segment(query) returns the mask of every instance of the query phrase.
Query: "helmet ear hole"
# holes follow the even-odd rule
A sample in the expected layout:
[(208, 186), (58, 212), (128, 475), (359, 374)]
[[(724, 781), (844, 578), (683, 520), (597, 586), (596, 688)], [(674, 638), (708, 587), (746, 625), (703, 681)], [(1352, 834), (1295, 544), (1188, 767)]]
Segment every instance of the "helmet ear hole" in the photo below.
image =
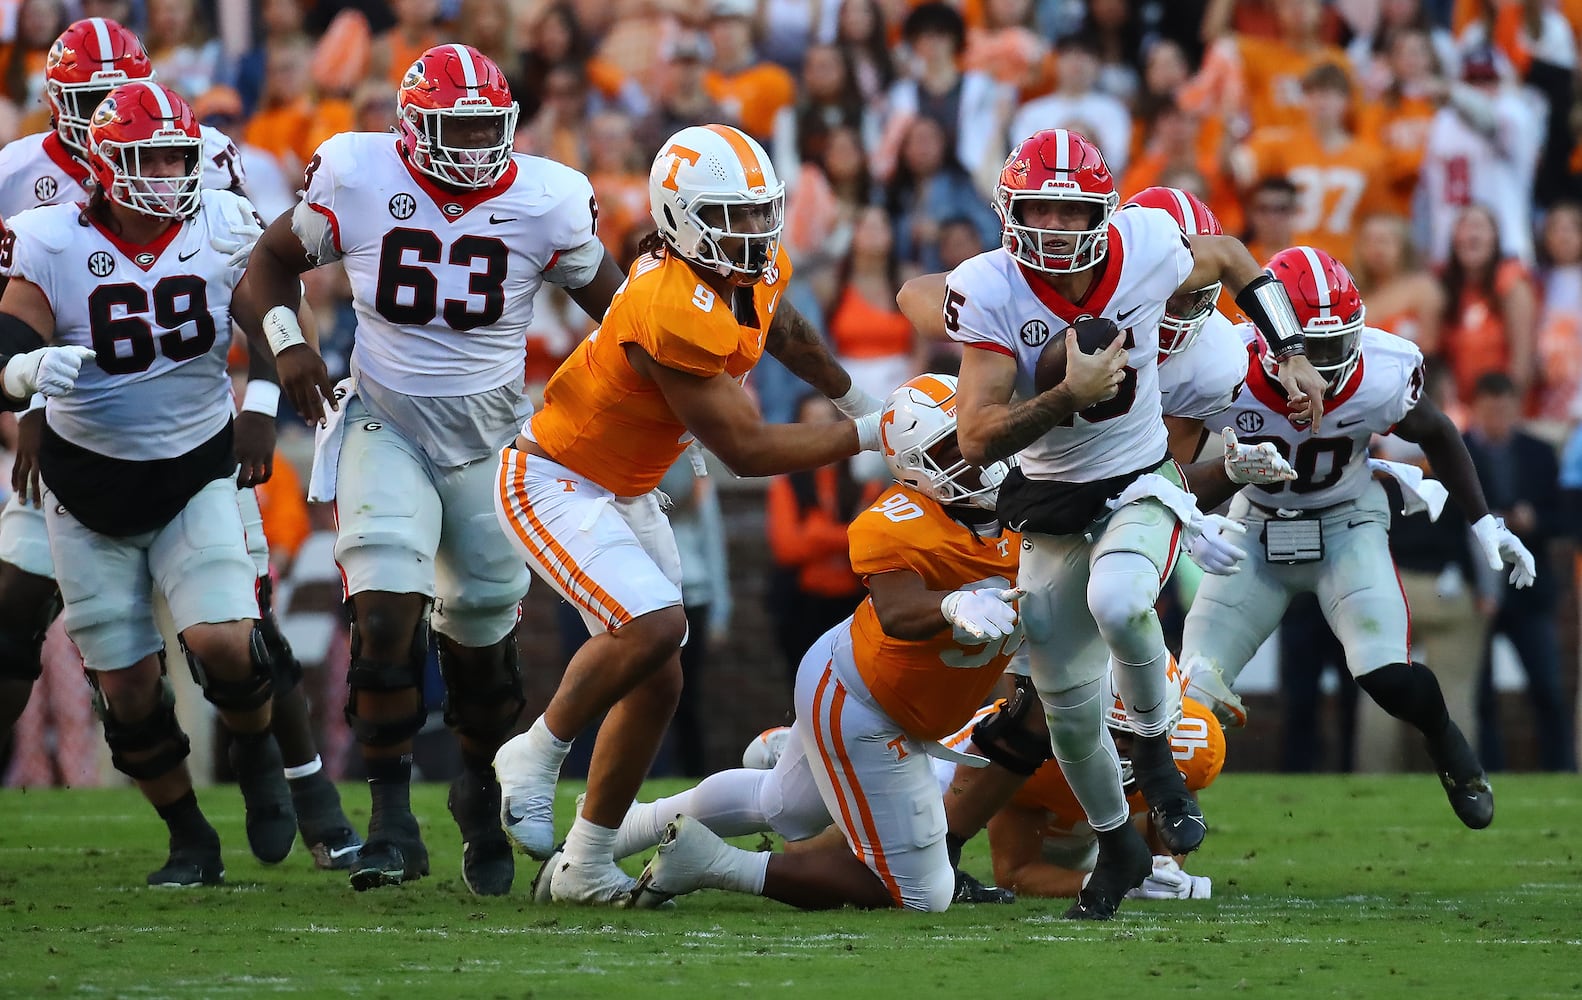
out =
[(672, 211), (670, 206), (667, 204), (663, 206), (663, 211), (667, 227), (673, 232), (677, 227), (677, 222)]

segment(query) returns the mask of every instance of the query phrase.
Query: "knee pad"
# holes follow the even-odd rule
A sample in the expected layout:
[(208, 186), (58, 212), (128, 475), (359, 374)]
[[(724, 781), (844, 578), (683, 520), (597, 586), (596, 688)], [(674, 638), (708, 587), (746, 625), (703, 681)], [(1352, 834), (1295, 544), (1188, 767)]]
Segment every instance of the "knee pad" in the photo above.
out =
[(526, 700), (523, 694), (516, 638), (514, 633), (481, 651), (487, 654), (482, 663), (464, 664), (453, 650), (454, 642), (442, 634), (438, 652), (439, 665), (446, 689), (443, 711), (444, 724), (460, 735), (484, 744), (499, 744), (513, 730)]
[[(408, 655), (404, 661), (384, 661), (363, 657), (355, 619), (351, 625), (351, 658), (348, 673), (348, 698), (343, 716), (358, 743), (367, 746), (392, 746), (402, 743), (416, 735), (426, 721), (427, 711), (422, 697), (424, 668), (426, 663), (429, 631), (426, 621), (420, 620), (414, 632)], [(361, 691), (387, 693), (409, 690), (417, 693), (418, 703), (413, 713), (405, 718), (388, 721), (367, 720), (356, 714), (357, 693)]]
[[(190, 754), (190, 740), (180, 727), (176, 716), (174, 694), (161, 669), (159, 703), (152, 713), (140, 720), (129, 722), (118, 719), (113, 713), (98, 684), (94, 672), (87, 670), (88, 681), (93, 690), (93, 706), (102, 723), (113, 767), (134, 780), (153, 780), (166, 774), (181, 764)], [(126, 754), (152, 752), (152, 756), (135, 761), (127, 759)]]
[(258, 577), (256, 590), (260, 613), (257, 623), (257, 629), (269, 653), (274, 674), (274, 693), (278, 696), (289, 692), (301, 682), (303, 674), (301, 665), (289, 643), (281, 631), (273, 606), (273, 585), (271, 577), (266, 574)]
[(922, 912), (941, 912), (947, 909), (954, 898), (956, 879), (955, 869), (946, 864), (930, 871), (926, 876), (913, 880), (909, 880), (901, 885), (901, 904), (904, 908)]
[(239, 680), (230, 680), (213, 676), (183, 640), (179, 639), (194, 681), (200, 686), (206, 700), (221, 710), (243, 712), (255, 710), (272, 699), (274, 672), (271, 654), (256, 623), (248, 638), (250, 670), (247, 676)]
[(1029, 731), (1028, 721), (1034, 711), (1043, 711), (1029, 677), (1016, 677), (1016, 689), (1000, 708), (980, 720), (973, 729), (972, 742), (980, 754), (1014, 774), (1029, 777), (1054, 756), (1047, 734)]
[(1101, 633), (1109, 643), (1112, 636), (1139, 629), (1153, 615), (1160, 588), (1158, 572), (1150, 560), (1140, 554), (1127, 552), (1108, 553), (1096, 561), (1088, 582), (1087, 593), (1089, 608)]
[(62, 602), (57, 588), (41, 609), (38, 617), (32, 621), (25, 620), (15, 623), (0, 621), (0, 680), (36, 681), (41, 674), (41, 650), (47, 631), (62, 609)]

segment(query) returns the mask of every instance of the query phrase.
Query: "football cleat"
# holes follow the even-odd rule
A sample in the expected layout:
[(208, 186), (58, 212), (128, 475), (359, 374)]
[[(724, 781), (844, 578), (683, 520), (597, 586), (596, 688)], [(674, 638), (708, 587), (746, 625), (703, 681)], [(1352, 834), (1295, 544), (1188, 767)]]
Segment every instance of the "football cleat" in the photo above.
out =
[(172, 888), (221, 885), (225, 875), (218, 836), (213, 834), (212, 839), (180, 844), (172, 836), (169, 854), (164, 866), (148, 875), (146, 880), (149, 887)]
[(1472, 829), (1484, 829), (1492, 822), (1494, 811), (1494, 799), (1491, 784), (1475, 752), (1459, 728), (1452, 721), (1438, 746), (1430, 742), (1429, 751), (1452, 808), (1463, 824)]
[(1081, 920), (1111, 920), (1129, 891), (1141, 885), (1152, 872), (1152, 854), (1146, 842), (1129, 821), (1116, 830), (1101, 834), (1098, 857), (1093, 871), (1080, 891), (1076, 902), (1064, 914), (1064, 919)]
[(952, 902), (958, 904), (996, 904), (1013, 903), (1016, 899), (1015, 893), (1009, 889), (985, 884), (959, 868), (956, 872), (956, 886)]
[(555, 782), (553, 772), (535, 759), (527, 733), (512, 738), (499, 748), (493, 761), (496, 777), (500, 786), (500, 825), (517, 846), (535, 859), (545, 860), (555, 851), (554, 820), (554, 802)]
[(321, 773), (291, 783), (292, 800), (302, 840), (312, 855), (316, 867), (323, 870), (347, 870), (355, 864), (357, 851), (362, 847), (362, 840), (345, 814), (336, 787)]
[(376, 811), (370, 823), (369, 837), (358, 853), (357, 861), (351, 868), (349, 879), (352, 888), (359, 892), (387, 885), (399, 885), (429, 875), (429, 861), (416, 818), (410, 812), (394, 813)]
[(1188, 666), (1186, 695), (1209, 708), (1224, 727), (1236, 728), (1245, 726), (1247, 718), (1246, 708), (1242, 700), (1225, 682), (1217, 669), (1201, 660)]
[[(620, 869), (613, 861), (579, 864), (569, 861), (561, 851), (555, 855), (552, 863), (546, 862), (545, 869), (540, 875), (540, 882), (547, 879), (549, 897), (553, 902), (583, 905), (628, 907), (638, 881)], [(535, 885), (535, 900), (544, 894), (543, 887)]]
[(631, 893), (632, 907), (638, 909), (657, 909), (677, 896), (707, 887), (710, 872), (727, 868), (728, 862), (724, 857), (732, 848), (698, 820), (679, 815), (666, 828), (654, 856), (645, 867)]
[(451, 782), (447, 805), (461, 832), (463, 841), (463, 880), (473, 895), (486, 896), (506, 895), (510, 890), (514, 879), (514, 860), (510, 842), (497, 822), (500, 806), (500, 787), (491, 773), (483, 778), (465, 770)]
[(297, 822), (291, 792), (284, 774), (281, 753), (273, 734), (265, 733), (257, 737), (232, 739), (228, 756), (245, 803), (245, 827), (249, 846), (254, 856), (263, 864), (277, 864), (288, 856), (297, 837)]
[(1206, 835), (1206, 823), (1200, 807), (1186, 786), (1185, 779), (1177, 767), (1166, 735), (1151, 737), (1134, 736), (1134, 747), (1131, 760), (1137, 785), (1149, 807), (1149, 817), (1162, 842), (1172, 855), (1185, 855), (1200, 847)]

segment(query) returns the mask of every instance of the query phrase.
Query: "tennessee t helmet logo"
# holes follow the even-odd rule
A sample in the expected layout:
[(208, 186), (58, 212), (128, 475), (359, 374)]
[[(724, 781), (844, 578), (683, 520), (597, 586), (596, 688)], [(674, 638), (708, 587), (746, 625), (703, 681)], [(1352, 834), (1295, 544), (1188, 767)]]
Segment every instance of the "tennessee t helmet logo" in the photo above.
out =
[(400, 89), (405, 90), (419, 88), (426, 81), (426, 68), (423, 60), (419, 59), (408, 69), (401, 82)]
[(115, 120), (118, 114), (118, 106), (113, 97), (106, 97), (97, 107), (91, 120), (91, 125), (96, 127), (108, 125)]

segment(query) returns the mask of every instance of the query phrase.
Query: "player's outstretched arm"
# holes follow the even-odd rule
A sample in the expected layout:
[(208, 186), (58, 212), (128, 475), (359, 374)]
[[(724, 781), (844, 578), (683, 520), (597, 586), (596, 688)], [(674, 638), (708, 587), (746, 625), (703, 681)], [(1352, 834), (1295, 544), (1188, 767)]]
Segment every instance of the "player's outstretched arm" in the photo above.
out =
[(765, 338), (765, 350), (777, 359), (793, 374), (831, 400), (841, 401), (853, 388), (849, 375), (830, 352), (827, 345), (812, 323), (789, 302), (781, 298)]
[(951, 627), (957, 639), (964, 643), (982, 643), (1001, 639), (1015, 631), (1018, 613), (1013, 603), (1021, 594), (1015, 589), (994, 588), (973, 590), (937, 591), (930, 589), (919, 574), (906, 569), (870, 575), (868, 583), (874, 609), (883, 631), (892, 638), (915, 641), (928, 639)]
[(1453, 421), (1424, 395), (1394, 428), (1394, 434), (1402, 439), (1419, 445), (1437, 477), (1471, 522), (1476, 522), (1490, 512), (1477, 472), (1463, 439)]
[(629, 362), (636, 372), (656, 384), (671, 409), (693, 435), (739, 477), (759, 477), (817, 468), (878, 446), (878, 415), (832, 424), (766, 424), (751, 397), (737, 381), (725, 373), (704, 377), (664, 366), (635, 344), (623, 345)]
[[(232, 297), (232, 317), (248, 336), (251, 379), (276, 380), (297, 413), (310, 423), (324, 423), (324, 402), (336, 409), (332, 382), (314, 344), (309, 343), (301, 322), (302, 303), (299, 276), (317, 265), (292, 225), (295, 216), (317, 216), (300, 206), (276, 219), (263, 233), (253, 251), (246, 270)], [(326, 233), (324, 256), (333, 251)]]
[(1241, 241), (1232, 236), (1185, 236), (1194, 258), (1194, 268), (1177, 291), (1189, 293), (1220, 280), (1232, 292), (1238, 305), (1264, 336), (1280, 365), (1279, 380), (1288, 397), (1292, 414), (1311, 423), (1314, 433), (1320, 427), (1327, 384), (1305, 357), (1305, 339), (1285, 289), (1263, 269)]
[(939, 272), (917, 276), (905, 282), (896, 297), (897, 307), (923, 338), (933, 341), (947, 341), (948, 337), (943, 309), (947, 288), (945, 272)]
[(1007, 804), (992, 817), (987, 826), (995, 881), (1000, 886), (1014, 890), (1020, 896), (1047, 898), (1069, 898), (1077, 896), (1081, 889), (1085, 873), (1065, 868), (1043, 860), (1042, 811)]
[(614, 296), (627, 277), (612, 256), (606, 252), (602, 258), (592, 280), (580, 287), (566, 289), (568, 295), (594, 322), (601, 322)]
[(47, 296), (41, 288), (30, 281), (17, 278), (8, 283), (0, 300), (0, 410), (20, 411), (28, 405), (36, 392), (50, 397), (68, 394), (73, 388), (82, 364), (94, 355), (93, 349), (77, 346), (50, 347), (55, 328), (55, 317)]
[(958, 386), (958, 441), (962, 455), (970, 464), (983, 465), (1009, 458), (1085, 407), (1114, 396), (1126, 358), (1123, 338), (1117, 336), (1108, 348), (1090, 356), (1079, 348), (1074, 330), (1066, 330), (1067, 369), (1062, 383), (1027, 400), (1011, 403), (1017, 372), (1017, 359), (993, 350), (970, 347), (964, 351)]

